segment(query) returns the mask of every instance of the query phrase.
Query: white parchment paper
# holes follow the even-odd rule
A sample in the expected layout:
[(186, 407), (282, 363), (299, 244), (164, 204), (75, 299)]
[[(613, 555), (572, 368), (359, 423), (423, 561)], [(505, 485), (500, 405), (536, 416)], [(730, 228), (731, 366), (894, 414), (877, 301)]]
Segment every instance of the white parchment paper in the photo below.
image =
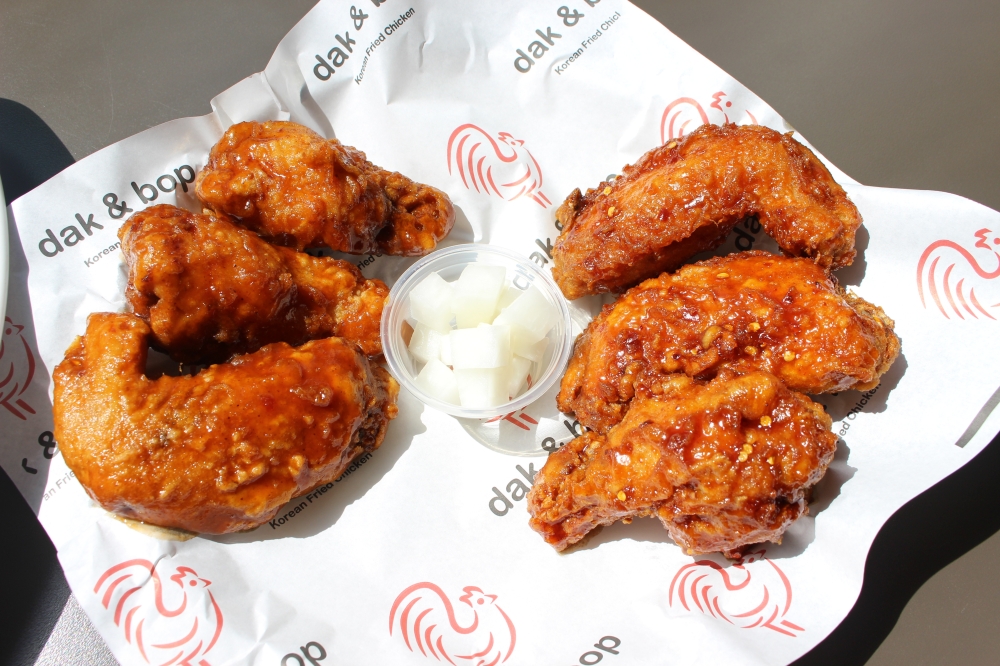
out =
[[(448, 0), (323, 0), (284, 38), (267, 68), (213, 99), (213, 114), (163, 124), (88, 156), (10, 206), (12, 252), (9, 301), (0, 359), (0, 414), (4, 434), (0, 463), (35, 509), (57, 548), (73, 591), (122, 664), (422, 664), (787, 664), (817, 644), (846, 616), (860, 592), (866, 555), (878, 530), (898, 507), (973, 458), (997, 431), (999, 356), (966, 352), (994, 342), (1000, 316), (1000, 214), (954, 195), (864, 187), (829, 165), (865, 217), (857, 261), (837, 277), (895, 318), (904, 353), (876, 390), (824, 397), (843, 442), (808, 516), (791, 527), (782, 545), (764, 545), (739, 564), (684, 554), (653, 519), (609, 527), (567, 554), (557, 554), (528, 528), (523, 495), (544, 459), (507, 457), (481, 446), (452, 418), (425, 408), (405, 393), (384, 445), (324, 490), (292, 501), (273, 522), (249, 533), (179, 542), (159, 540), (129, 528), (94, 505), (69, 473), (52, 438), (49, 374), (92, 311), (124, 310), (124, 271), (115, 233), (126, 215), (152, 198), (198, 210), (189, 183), (228, 124), (244, 120), (291, 119), (364, 150), (373, 162), (445, 190), (456, 204), (459, 219), (448, 243), (478, 241), (510, 247), (549, 268), (555, 206), (575, 187), (592, 187), (651, 148), (704, 122), (758, 123), (791, 131), (772, 108), (635, 7), (621, 0), (569, 0), (473, 3)], [(574, 423), (547, 404), (534, 407), (554, 448), (571, 439)], [(413, 260), (356, 256), (366, 275), (392, 282)], [(749, 223), (730, 238), (725, 251), (774, 245)]]

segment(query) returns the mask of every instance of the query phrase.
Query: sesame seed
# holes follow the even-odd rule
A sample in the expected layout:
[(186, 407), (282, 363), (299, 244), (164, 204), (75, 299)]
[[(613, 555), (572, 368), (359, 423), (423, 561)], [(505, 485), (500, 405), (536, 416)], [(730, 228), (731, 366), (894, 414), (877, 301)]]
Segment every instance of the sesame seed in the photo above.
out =
[(755, 332), (759, 330), (761, 328), (759, 323), (755, 322), (751, 322), (748, 327), (750, 331)]
[(771, 417), (766, 415), (760, 418), (760, 424), (765, 427), (767, 427), (771, 425), (772, 421)]
[(790, 362), (794, 360), (795, 360), (796, 356), (793, 351), (787, 351), (783, 354), (783, 358), (786, 362)]
[(768, 457), (767, 460), (768, 464), (773, 465), (775, 462), (774, 458), (772, 457)]
[(606, 186), (604, 190), (603, 191), (604, 195), (608, 195), (611, 193), (612, 189), (610, 186)]
[(621, 501), (626, 501), (627, 497), (624, 491), (619, 491), (617, 494), (617, 498)]
[(612, 216), (616, 213), (616, 208), (614, 206), (610, 206), (612, 207), (609, 207), (607, 212), (608, 216)]
[(748, 354), (752, 356), (756, 355), (758, 352), (757, 348), (753, 346), (745, 346), (744, 351)]
[(708, 349), (721, 332), (720, 327), (713, 325), (708, 328), (703, 335), (702, 342), (702, 349)]
[(679, 142), (675, 141), (671, 141), (667, 146), (668, 149), (672, 149), (677, 147)]
[(742, 448), (741, 452), (738, 457), (738, 462), (745, 462), (753, 451), (753, 447), (750, 443), (745, 443)]
[(721, 272), (716, 275), (717, 278), (724, 279), (729, 277), (729, 273)]

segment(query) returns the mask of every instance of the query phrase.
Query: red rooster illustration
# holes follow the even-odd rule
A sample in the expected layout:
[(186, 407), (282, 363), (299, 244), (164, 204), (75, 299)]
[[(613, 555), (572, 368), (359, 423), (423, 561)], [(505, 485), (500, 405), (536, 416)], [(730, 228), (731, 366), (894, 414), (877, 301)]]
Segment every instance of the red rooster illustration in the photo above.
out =
[[(803, 628), (785, 619), (792, 602), (792, 589), (788, 578), (776, 564), (764, 558), (765, 550), (751, 552), (727, 568), (708, 560), (697, 561), (681, 567), (671, 582), (668, 600), (673, 607), (675, 599), (687, 611), (697, 610), (742, 628), (766, 628), (794, 638)], [(748, 566), (757, 563), (753, 568)]]
[(512, 201), (524, 196), (529, 197), (545, 209), (552, 203), (541, 190), (543, 179), (540, 166), (521, 140), (506, 132), (500, 132), (495, 139), (483, 129), (473, 124), (463, 124), (453, 131), (448, 142), (448, 169), (450, 174), (456, 168), (466, 188), (490, 195), (494, 193), (503, 200)]
[[(472, 609), (471, 622), (464, 627), (456, 616), (456, 609), (440, 587), (428, 582), (422, 582), (410, 586), (398, 595), (391, 609), (389, 631), (392, 636), (398, 610), (399, 628), (406, 646), (413, 652), (415, 646), (425, 656), (433, 656), (439, 661), (443, 659), (454, 666), (458, 666), (457, 659), (471, 666), (493, 666), (506, 661), (514, 651), (516, 636), (514, 625), (502, 608), (495, 603), (497, 596), (485, 594), (477, 587), (465, 587), (459, 601)], [(469, 612), (464, 610), (464, 615), (468, 618)]]
[[(519, 416), (521, 420), (516, 416), (517, 412), (513, 412), (503, 415), (501, 415), (485, 420), (485, 423), (492, 423), (502, 420), (510, 423), (523, 430), (530, 431), (531, 427), (529, 424), (534, 425), (538, 425), (538, 421), (522, 410)], [(530, 375), (528, 385), (530, 388)]]
[[(989, 319), (997, 319), (987, 308), (1000, 307), (1000, 302), (985, 306), (975, 292), (978, 287), (981, 297), (984, 292), (990, 293), (986, 282), (1000, 277), (1000, 252), (996, 252), (1000, 244), (1000, 238), (989, 229), (984, 228), (977, 231), (974, 235), (977, 240), (973, 247), (980, 248), (986, 252), (975, 251), (979, 258), (956, 242), (949, 240), (939, 240), (931, 244), (924, 250), (918, 263), (917, 274), (918, 291), (922, 304), (926, 309), (925, 290), (943, 315), (950, 319), (949, 308), (959, 319), (966, 319), (966, 314), (976, 319), (981, 315)], [(987, 269), (995, 261), (997, 266), (992, 270)]]
[(133, 559), (109, 568), (100, 578), (94, 588), (105, 608), (114, 612), (114, 623), (124, 631), (126, 641), (136, 646), (145, 662), (159, 666), (212, 666), (203, 656), (215, 646), (223, 627), (222, 612), (208, 587), (211, 581), (200, 578), (193, 569), (179, 565), (165, 586), (154, 563), (143, 559)]
[(23, 333), (24, 326), (15, 324), (7, 315), (0, 344), (0, 405), (22, 420), (26, 420), (26, 413), (35, 415), (35, 410), (21, 397), (30, 385), (35, 371), (35, 357)]
[[(712, 95), (713, 102), (709, 105), (709, 109), (717, 111), (712, 119), (698, 101), (689, 97), (682, 97), (675, 100), (666, 107), (661, 118), (661, 144), (671, 140), (682, 138), (700, 125), (712, 122), (723, 124), (737, 121), (741, 119), (737, 113), (732, 113), (733, 102), (728, 100), (725, 92), (719, 91)], [(758, 124), (756, 119), (750, 111), (746, 110), (746, 115), (752, 124)]]

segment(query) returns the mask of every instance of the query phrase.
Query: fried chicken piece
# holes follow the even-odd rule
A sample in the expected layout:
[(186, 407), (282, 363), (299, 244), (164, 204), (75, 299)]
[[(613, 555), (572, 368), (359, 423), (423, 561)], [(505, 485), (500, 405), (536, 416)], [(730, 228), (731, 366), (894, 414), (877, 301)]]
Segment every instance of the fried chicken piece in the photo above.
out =
[(169, 205), (158, 205), (133, 214), (120, 229), (121, 248), (130, 269), (126, 297), (131, 309), (152, 326), (154, 345), (181, 362), (219, 362), (235, 354), (252, 352), (269, 343), (281, 341), (294, 345), (322, 337), (339, 336), (360, 347), (367, 355), (381, 355), (380, 320), (389, 289), (381, 280), (367, 280), (350, 262), (309, 255), (269, 244), (224, 216), (200, 215)]
[(313, 341), (295, 349), (279, 342), (225, 364), (212, 366), (193, 376), (164, 376), (153, 381), (144, 375), (150, 328), (135, 315), (103, 313), (89, 316), (86, 335), (74, 341), (53, 374), (55, 434), (66, 462), (92, 498), (114, 514), (164, 527), (214, 534), (251, 529), (271, 519), (285, 502), (339, 476), (353, 459), (380, 446), (389, 421), (396, 416), (398, 385), (381, 367), (371, 365), (357, 349), (337, 337)]
[(232, 125), (210, 152), (208, 162), (196, 179), (196, 195), (210, 208), (237, 217), (241, 223), (275, 243), (301, 249), (326, 246), (341, 252), (360, 254), (376, 253), (403, 256), (419, 256), (429, 253), (451, 230), (456, 215), (449, 197), (438, 189), (414, 182), (403, 175), (381, 169), (368, 161), (364, 153), (334, 140), (326, 140), (308, 128), (291, 122), (270, 121), (262, 123), (246, 122)]
[(665, 382), (663, 395), (636, 401), (623, 421), (604, 436), (590, 431), (551, 454), (537, 476), (527, 499), (531, 526), (559, 551), (580, 540), (595, 527), (638, 516), (658, 516), (674, 541), (690, 552), (722, 552), (733, 558), (745, 546), (764, 541), (780, 542), (783, 532), (795, 519), (807, 512), (806, 492), (822, 478), (835, 453), (837, 438), (830, 430), (831, 420), (821, 406), (802, 394), (788, 390), (779, 379), (763, 371), (735, 377), (728, 370), (706, 384), (675, 374)]
[(657, 396), (666, 374), (681, 372), (693, 377), (709, 378), (726, 366), (744, 372), (760, 369), (773, 373), (791, 389), (813, 394), (874, 387), (899, 354), (900, 341), (893, 331), (894, 323), (880, 308), (844, 291), (821, 267), (809, 260), (781, 257), (760, 251), (749, 251), (699, 262), (635, 286), (596, 317), (578, 339), (556, 401), (561, 412), (574, 414), (583, 425), (603, 434), (622, 419), (634, 398)]
[(787, 255), (809, 257), (830, 270), (851, 264), (855, 255), (855, 233), (862, 221), (860, 213), (815, 154), (791, 137), (762, 126), (704, 125), (681, 140), (650, 150), (634, 165), (624, 167), (622, 175), (583, 195), (575, 189), (555, 213), (563, 228), (553, 249), (553, 276), (567, 298), (624, 289), (667, 270), (673, 270), (696, 253), (718, 247), (738, 221), (754, 214)]

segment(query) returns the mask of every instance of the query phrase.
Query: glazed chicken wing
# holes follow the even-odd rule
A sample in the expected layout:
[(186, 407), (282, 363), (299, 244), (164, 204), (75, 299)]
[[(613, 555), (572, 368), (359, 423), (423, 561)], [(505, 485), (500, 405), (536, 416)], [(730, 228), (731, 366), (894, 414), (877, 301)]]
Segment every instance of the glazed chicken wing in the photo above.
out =
[(158, 205), (133, 214), (119, 230), (122, 250), (130, 270), (126, 296), (131, 309), (151, 325), (154, 345), (182, 362), (222, 361), (234, 354), (253, 352), (268, 343), (282, 341), (296, 346), (308, 340), (340, 335), (369, 355), (381, 355), (380, 318), (389, 290), (381, 280), (366, 280), (353, 264), (330, 258), (317, 258), (291, 249), (271, 245), (224, 216), (200, 215), (169, 205)]
[(791, 389), (814, 394), (875, 387), (899, 353), (900, 343), (893, 330), (894, 323), (880, 308), (844, 291), (823, 269), (810, 260), (781, 257), (760, 251), (750, 251), (707, 260), (641, 283), (603, 310), (579, 337), (557, 399), (561, 412), (574, 414), (584, 426), (603, 434), (622, 419), (634, 399), (658, 395), (665, 376), (675, 372), (706, 379), (726, 367), (743, 372), (759, 369), (773, 373)]
[(432, 187), (415, 182), (398, 173), (386, 171), (370, 163), (361, 151), (322, 137), (306, 127), (291, 122), (271, 121), (262, 123), (248, 122), (232, 125), (210, 152), (208, 163), (196, 179), (196, 195), (210, 208), (239, 218), (240, 222), (273, 242), (299, 249), (326, 246), (338, 251), (357, 254), (375, 253), (406, 256), (427, 255), (452, 228), (456, 214), (447, 195)]
[(555, 214), (563, 229), (555, 244), (553, 276), (568, 299), (601, 292), (620, 291), (661, 272), (674, 269), (696, 253), (718, 247), (738, 220), (754, 214), (786, 254), (811, 258), (825, 268), (839, 268), (853, 262), (855, 233), (862, 221), (859, 212), (814, 153), (791, 137), (761, 126), (704, 125), (683, 139), (649, 151), (634, 165), (624, 167), (622, 175), (581, 196), (579, 189), (571, 193)]
[(676, 374), (666, 381), (661, 395), (636, 401), (623, 421), (604, 435), (588, 432), (551, 454), (536, 477), (528, 498), (531, 526), (559, 551), (578, 541), (595, 527), (638, 516), (657, 516), (673, 539), (690, 553), (721, 552), (733, 557), (745, 546), (764, 541), (778, 542), (789, 524), (807, 511), (806, 491), (822, 477), (836, 450), (836, 437), (830, 430), (831, 420), (820, 405), (801, 394), (788, 390), (776, 377), (761, 371), (734, 378), (726, 371), (707, 384)]
[(150, 330), (145, 322), (131, 314), (93, 314), (88, 320), (86, 335), (75, 340), (53, 374), (55, 434), (66, 461), (89, 494), (106, 509), (119, 515), (160, 526), (204, 533), (223, 533), (251, 529), (271, 519), (285, 502), (339, 476), (352, 459), (379, 446), (396, 411), (397, 384), (381, 367), (371, 365), (355, 347), (335, 337), (309, 342), (296, 349), (280, 342), (191, 376), (148, 378), (144, 374)]

